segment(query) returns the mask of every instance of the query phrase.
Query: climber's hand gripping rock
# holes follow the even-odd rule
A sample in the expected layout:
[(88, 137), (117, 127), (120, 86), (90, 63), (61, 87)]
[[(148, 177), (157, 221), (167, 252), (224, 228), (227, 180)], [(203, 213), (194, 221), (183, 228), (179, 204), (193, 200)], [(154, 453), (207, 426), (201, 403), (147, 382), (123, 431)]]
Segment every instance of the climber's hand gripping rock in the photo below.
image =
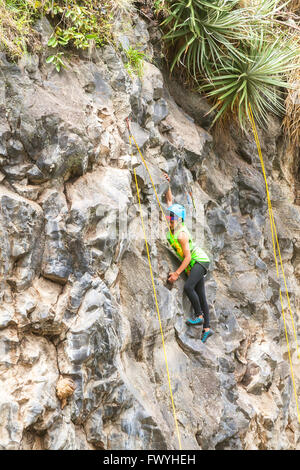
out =
[(173, 283), (178, 279), (179, 275), (177, 272), (172, 272), (170, 274), (169, 273), (168, 282)]

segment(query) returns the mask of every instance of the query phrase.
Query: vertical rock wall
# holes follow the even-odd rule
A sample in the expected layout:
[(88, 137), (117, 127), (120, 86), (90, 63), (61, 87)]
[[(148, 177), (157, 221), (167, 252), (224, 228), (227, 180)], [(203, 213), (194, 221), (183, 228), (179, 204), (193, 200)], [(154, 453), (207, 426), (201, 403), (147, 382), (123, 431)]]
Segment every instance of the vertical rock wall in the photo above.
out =
[[(170, 291), (166, 285), (167, 273), (179, 264), (158, 238), (151, 236), (149, 242), (176, 410), (183, 449), (299, 449), (299, 433), (270, 230), (264, 182), (251, 133), (242, 135), (234, 122), (213, 136), (204, 129), (208, 124), (207, 103), (168, 78), (151, 62), (145, 62), (143, 79), (127, 75), (120, 52), (107, 45), (92, 55), (73, 58), (68, 69), (58, 74), (36, 57), (27, 57), (17, 67), (1, 56), (0, 111), (0, 371), (0, 449), (178, 449), (159, 326), (156, 313), (133, 179), (129, 141), (124, 118), (131, 116), (133, 133), (144, 154), (160, 197), (167, 191), (161, 170), (170, 173), (175, 201), (187, 205), (189, 215), (194, 214), (185, 194), (186, 183), (191, 186), (196, 207), (205, 216), (199, 228), (200, 242), (213, 261), (205, 281), (214, 335), (204, 346), (200, 340), (201, 330), (187, 328), (184, 321), (191, 313), (191, 306), (183, 293), (184, 275)], [(300, 207), (293, 204), (293, 181), (287, 179), (280, 123), (270, 116), (270, 128), (259, 131), (295, 327), (298, 332), (300, 265)], [(119, 32), (119, 40), (123, 45), (136, 44), (152, 58), (153, 50), (146, 23), (136, 14), (130, 30)], [(135, 150), (133, 161), (136, 167), (145, 216), (155, 202), (152, 186), (138, 154)], [(297, 391), (299, 387), (299, 370), (292, 324), (285, 295), (284, 302)], [(57, 395), (58, 382), (66, 399), (63, 406)], [(43, 23), (38, 26), (46, 34), (50, 27)], [(147, 224), (148, 235), (155, 228)], [(126, 215), (123, 228), (121, 214)]]

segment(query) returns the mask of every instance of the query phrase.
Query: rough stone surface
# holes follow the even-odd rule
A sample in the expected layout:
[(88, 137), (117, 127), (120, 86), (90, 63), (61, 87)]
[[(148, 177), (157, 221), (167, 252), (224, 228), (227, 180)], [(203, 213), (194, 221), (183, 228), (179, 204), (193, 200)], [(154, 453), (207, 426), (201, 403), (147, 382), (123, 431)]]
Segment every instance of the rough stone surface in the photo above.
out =
[[(299, 391), (299, 370), (294, 332), (299, 330), (300, 254), (300, 207), (291, 202), (289, 183), (280, 177), (285, 171), (277, 144), (281, 129), (271, 116), (269, 130), (259, 130), (289, 297), (287, 301), (283, 276), (278, 280), (274, 259), (264, 182), (251, 133), (243, 136), (233, 123), (221, 133), (209, 133), (201, 127), (209, 124), (204, 115), (208, 106), (203, 97), (193, 103), (193, 94), (167, 83), (161, 71), (153, 63), (145, 62), (143, 78), (129, 76), (123, 62), (123, 54), (108, 45), (89, 56), (77, 57), (59, 74), (30, 55), (18, 65), (11, 64), (1, 55), (0, 119), (0, 449), (178, 449), (178, 444), (171, 403), (159, 323), (157, 318), (132, 168), (136, 168), (164, 338), (181, 440), (183, 449), (299, 449), (299, 430), (279, 293), (281, 287), (296, 386)], [(205, 283), (214, 335), (205, 345), (200, 341), (202, 329), (188, 327), (184, 321), (191, 315), (191, 305), (183, 292), (184, 274), (170, 290), (166, 282), (169, 271), (176, 269), (178, 262), (155, 231), (158, 224), (157, 205), (151, 183), (136, 149), (132, 159), (125, 117), (130, 117), (132, 132), (142, 150), (160, 198), (168, 188), (161, 171), (170, 173), (175, 201), (186, 205), (189, 223), (197, 223), (195, 234), (212, 261)], [(151, 57), (152, 49), (147, 23), (135, 13), (129, 34), (120, 26), (119, 44), (126, 48), (136, 43)], [(44, 20), (37, 25), (45, 45), (52, 29)], [(186, 190), (191, 187), (196, 211)], [(289, 313), (289, 303), (294, 314), (293, 323)]]

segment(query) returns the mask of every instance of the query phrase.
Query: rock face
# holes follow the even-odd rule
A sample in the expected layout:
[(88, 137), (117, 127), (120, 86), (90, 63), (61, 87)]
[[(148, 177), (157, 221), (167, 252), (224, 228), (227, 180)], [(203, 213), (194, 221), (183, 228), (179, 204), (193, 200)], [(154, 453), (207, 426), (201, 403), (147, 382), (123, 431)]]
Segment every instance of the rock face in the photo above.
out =
[[(120, 52), (107, 45), (91, 58), (79, 58), (59, 75), (33, 57), (28, 68), (16, 66), (1, 58), (0, 111), (0, 363), (1, 371), (0, 404), (0, 449), (178, 449), (178, 444), (169, 391), (163, 349), (149, 272), (132, 169), (136, 169), (143, 207), (178, 424), (183, 449), (300, 449), (297, 415), (281, 310), (279, 286), (284, 290), (284, 279), (277, 280), (264, 184), (251, 133), (243, 136), (234, 124), (220, 134), (211, 135), (201, 127), (207, 103), (188, 94), (185, 108), (181, 107), (183, 94), (176, 84), (167, 84), (160, 70), (151, 62), (145, 63), (143, 79), (127, 75)], [(149, 177), (135, 148), (130, 149), (125, 117), (131, 117), (132, 132), (145, 157), (160, 198), (167, 189), (161, 170), (170, 173), (175, 200), (186, 205), (190, 222), (196, 223), (198, 241), (213, 260), (205, 282), (214, 335), (205, 345), (200, 341), (201, 329), (186, 327), (185, 320), (191, 313), (191, 305), (183, 292), (184, 276), (170, 290), (166, 283), (168, 273), (179, 265), (155, 231), (158, 221), (155, 198)], [(277, 144), (280, 130), (273, 117), (271, 131), (259, 130), (267, 169), (267, 174), (295, 329), (298, 332), (300, 253), (300, 207), (292, 203), (290, 182), (285, 179)], [(124, 44), (139, 40), (150, 58), (152, 50), (146, 22), (135, 16), (131, 36), (122, 35)], [(290, 349), (297, 389), (300, 380), (296, 345), (287, 299), (283, 295)], [(186, 192), (191, 187), (196, 213)], [(152, 210), (154, 219), (146, 219)]]

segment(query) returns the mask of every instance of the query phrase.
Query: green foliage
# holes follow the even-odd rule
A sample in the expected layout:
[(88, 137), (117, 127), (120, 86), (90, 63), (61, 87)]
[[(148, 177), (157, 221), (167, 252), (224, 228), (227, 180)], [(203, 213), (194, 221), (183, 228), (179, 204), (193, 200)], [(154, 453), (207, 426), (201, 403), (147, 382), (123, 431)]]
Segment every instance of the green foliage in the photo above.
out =
[(285, 110), (283, 97), (277, 90), (281, 87), (285, 88), (288, 86), (282, 75), (287, 73), (294, 68), (293, 61), (298, 53), (291, 43), (286, 42), (282, 36), (272, 42), (265, 39), (263, 35), (259, 38), (255, 38), (249, 43), (242, 46), (246, 61), (235, 55), (230, 57), (226, 56), (222, 57), (222, 66), (218, 67), (214, 76), (204, 85), (199, 87), (199, 91), (205, 91), (209, 97), (217, 97), (217, 102), (212, 109), (218, 109), (215, 121), (227, 111), (234, 111), (238, 116), (240, 124), (244, 128), (248, 120), (250, 103), (254, 116), (261, 126), (267, 121), (267, 113), (284, 114)]
[(65, 53), (61, 52), (47, 57), (46, 62), (47, 63), (52, 63), (55, 67), (58, 73), (60, 71), (62, 67), (65, 67), (65, 65), (61, 57)]
[(48, 42), (48, 46), (52, 47), (63, 46), (73, 46), (78, 49), (86, 49), (90, 47), (92, 42), (97, 46), (101, 46), (110, 39), (111, 33), (111, 27), (112, 15), (108, 9), (108, 2), (102, 2), (100, 7), (98, 2), (91, 0), (87, 0), (83, 2), (77, 1), (65, 1), (52, 2), (51, 0), (45, 3), (44, 9), (45, 13), (55, 20), (56, 20), (55, 33)]
[[(47, 45), (56, 49), (67, 48), (86, 49), (94, 46), (98, 47), (112, 41), (112, 27), (114, 19), (114, 14), (121, 13), (132, 6), (132, 0), (104, 0), (100, 2), (95, 0), (0, 0), (0, 47), (7, 52), (12, 59), (17, 58), (29, 51), (37, 51), (39, 46), (38, 35), (33, 26), (37, 19), (46, 16), (54, 27), (54, 32)], [(61, 58), (62, 53), (56, 51), (47, 58), (46, 62), (54, 65), (56, 70), (60, 70), (64, 65)]]
[(299, 52), (287, 33), (287, 27), (278, 18), (286, 3), (280, 4), (279, 0), (262, 0), (255, 2), (248, 2), (249, 6), (242, 7), (240, 0), (167, 0), (169, 13), (161, 24), (165, 32), (164, 39), (172, 55), (171, 72), (177, 64), (183, 68), (196, 84), (197, 90), (206, 92), (214, 101), (213, 109), (217, 109), (216, 120), (231, 113), (237, 114), (241, 127), (245, 127), (249, 114), (248, 106), (250, 102), (255, 117), (262, 124), (266, 122), (268, 110), (279, 115), (284, 112), (283, 98), (280, 89), (289, 87), (285, 75), (294, 67), (295, 59)]
[(231, 0), (226, 2), (223, 0), (213, 0), (209, 1), (199, 0), (179, 0), (175, 2), (170, 2), (170, 14), (162, 23), (162, 27), (168, 27), (169, 31), (165, 34), (164, 39), (171, 42), (175, 47), (176, 53), (171, 66), (171, 72), (175, 65), (179, 63), (187, 67), (188, 72), (195, 78), (201, 73), (208, 75), (212, 75), (212, 66), (216, 66), (222, 57), (222, 51), (226, 50), (233, 56), (241, 55), (241, 53), (236, 47), (236, 42), (245, 40), (249, 32), (249, 17), (244, 14), (242, 9), (234, 9), (239, 0)]
[(165, 0), (154, 0), (153, 7), (155, 14), (157, 15), (161, 12), (165, 11)]
[(124, 49), (124, 51), (128, 60), (125, 66), (127, 70), (130, 75), (135, 74), (141, 77), (143, 73), (143, 60), (147, 58), (147, 56), (141, 51), (134, 49), (131, 45), (128, 49)]
[(32, 48), (34, 47), (37, 41), (37, 34), (32, 29), (32, 25), (39, 16), (38, 7), (34, 1), (16, 0), (0, 0), (0, 49), (8, 52), (11, 57), (18, 57), (27, 52), (28, 46)]

